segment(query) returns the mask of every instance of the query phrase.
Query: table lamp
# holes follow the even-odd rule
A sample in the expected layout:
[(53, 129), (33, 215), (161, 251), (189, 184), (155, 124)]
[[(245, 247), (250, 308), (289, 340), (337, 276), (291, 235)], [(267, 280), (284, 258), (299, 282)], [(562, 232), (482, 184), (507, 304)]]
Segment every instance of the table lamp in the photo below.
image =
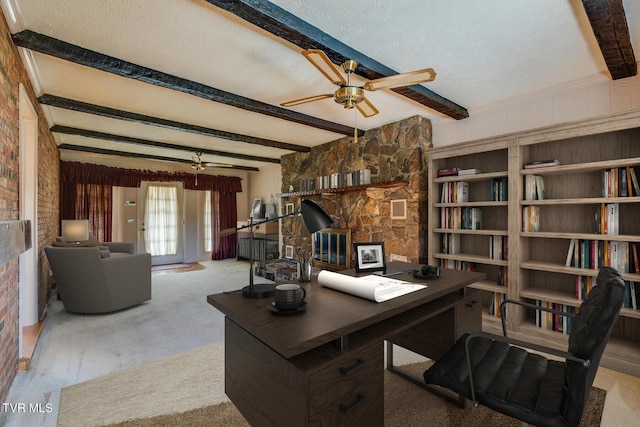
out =
[(62, 238), (67, 242), (73, 242), (77, 244), (81, 241), (85, 241), (89, 239), (89, 227), (88, 220), (62, 220)]
[(282, 218), (301, 214), (306, 230), (311, 234), (316, 232), (331, 225), (333, 221), (329, 215), (319, 206), (310, 200), (302, 200), (300, 209), (292, 213), (276, 217), (254, 222), (252, 217), (249, 218), (249, 224), (238, 228), (225, 229), (220, 232), (220, 236), (224, 237), (235, 233), (240, 230), (249, 228), (250, 234), (250, 272), (249, 285), (242, 288), (243, 296), (249, 298), (263, 298), (275, 295), (275, 284), (254, 284), (253, 257), (253, 249), (254, 227), (266, 222), (277, 221)]

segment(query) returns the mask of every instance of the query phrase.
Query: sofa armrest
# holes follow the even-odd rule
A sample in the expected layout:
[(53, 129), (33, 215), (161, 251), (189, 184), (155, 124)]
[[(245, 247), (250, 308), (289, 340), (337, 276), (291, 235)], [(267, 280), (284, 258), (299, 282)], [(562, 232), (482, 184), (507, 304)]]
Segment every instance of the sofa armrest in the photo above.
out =
[(134, 254), (134, 242), (103, 242), (103, 245), (107, 246), (110, 252), (120, 252), (125, 253)]

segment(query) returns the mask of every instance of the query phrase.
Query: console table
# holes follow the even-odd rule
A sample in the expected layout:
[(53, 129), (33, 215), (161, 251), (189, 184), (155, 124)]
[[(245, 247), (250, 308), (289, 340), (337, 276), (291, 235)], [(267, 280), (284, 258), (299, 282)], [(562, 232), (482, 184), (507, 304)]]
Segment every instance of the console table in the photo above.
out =
[[(438, 279), (426, 281), (427, 288), (381, 303), (377, 303), (323, 287), (315, 280), (303, 285), (307, 292), (307, 308), (301, 312), (283, 315), (270, 312), (267, 307), (273, 299), (247, 299), (238, 291), (209, 295), (207, 301), (225, 315), (225, 392), (252, 426), (384, 426), (384, 340), (437, 360), (463, 333), (481, 329), (481, 305), (475, 290), (467, 289), (468, 285), (484, 278), (485, 274), (443, 269)], [(406, 272), (393, 278), (417, 282), (409, 273), (419, 265), (392, 261), (388, 267)], [(354, 270), (346, 270), (343, 274), (357, 275)]]

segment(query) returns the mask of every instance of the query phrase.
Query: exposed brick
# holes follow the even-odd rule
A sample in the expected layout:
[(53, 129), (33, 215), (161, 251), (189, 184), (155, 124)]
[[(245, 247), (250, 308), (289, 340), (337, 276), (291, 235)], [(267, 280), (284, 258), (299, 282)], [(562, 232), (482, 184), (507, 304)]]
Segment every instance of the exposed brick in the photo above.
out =
[[(38, 302), (39, 312), (41, 315), (49, 299), (51, 285), (43, 247), (54, 239), (58, 232), (59, 204), (59, 152), (48, 126), (43, 112), (38, 104), (21, 59), (15, 46), (11, 40), (10, 33), (3, 15), (0, 14), (0, 220), (19, 220), (19, 151), (19, 88), (20, 82), (25, 87), (38, 116), (38, 162), (41, 166), (38, 171), (38, 208), (37, 206), (39, 268), (38, 287)], [(19, 264), (16, 258), (0, 267), (0, 322), (4, 325), (0, 333), (0, 401), (4, 401), (17, 371), (19, 350)]]

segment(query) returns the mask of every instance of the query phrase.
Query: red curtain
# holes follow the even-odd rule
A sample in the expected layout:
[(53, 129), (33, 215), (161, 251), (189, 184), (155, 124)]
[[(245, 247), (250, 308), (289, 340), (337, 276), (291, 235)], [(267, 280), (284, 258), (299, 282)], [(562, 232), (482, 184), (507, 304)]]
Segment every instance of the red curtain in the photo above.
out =
[(212, 192), (212, 227), (213, 233), (212, 240), (213, 244), (212, 253), (212, 260), (217, 260), (236, 257), (236, 233), (226, 236), (220, 236), (220, 232), (231, 228), (235, 229), (237, 225), (237, 212), (236, 193), (222, 192)]
[(218, 236), (221, 230), (236, 227), (237, 215), (236, 193), (242, 191), (241, 178), (236, 177), (200, 174), (196, 174), (161, 172), (118, 168), (75, 162), (61, 162), (61, 219), (89, 219), (91, 230), (100, 241), (110, 241), (112, 233), (112, 186), (131, 187), (139, 187), (142, 181), (158, 181), (162, 182), (175, 181), (182, 182), (185, 189), (208, 191), (212, 191), (212, 216), (213, 244), (212, 259), (220, 259), (236, 257), (236, 239), (235, 234), (225, 237)]

